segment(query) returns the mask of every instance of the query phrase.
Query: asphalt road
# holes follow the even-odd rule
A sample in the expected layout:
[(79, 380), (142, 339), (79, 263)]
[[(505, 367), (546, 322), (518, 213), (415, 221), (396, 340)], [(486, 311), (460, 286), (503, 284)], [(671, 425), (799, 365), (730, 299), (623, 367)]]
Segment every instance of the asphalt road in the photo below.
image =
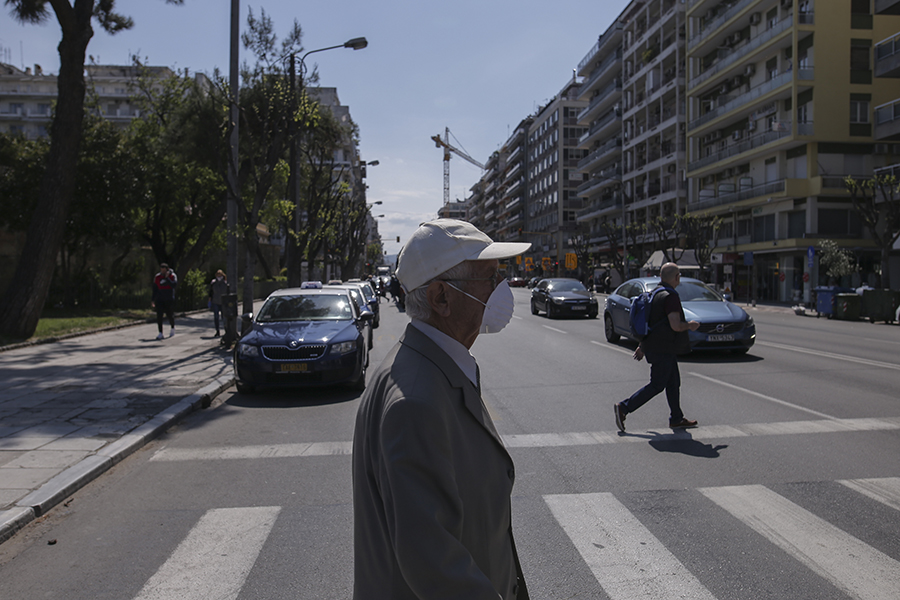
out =
[[(681, 362), (683, 406), (687, 417), (700, 420), (699, 428), (674, 434), (668, 429), (665, 399), (659, 396), (627, 418), (628, 435), (617, 434), (611, 405), (647, 382), (648, 366), (631, 359), (632, 345), (606, 343), (601, 320), (551, 320), (528, 311), (528, 290), (516, 289), (516, 317), (503, 333), (480, 337), (472, 350), (481, 367), (485, 401), (517, 464), (513, 503), (515, 531), (532, 598), (795, 600), (897, 599), (900, 582), (900, 326), (834, 321), (763, 310), (754, 311), (759, 341), (747, 356), (719, 355), (691, 356)], [(297, 392), (220, 396), (221, 404), (195, 414), (76, 494), (72, 502), (34, 523), (0, 547), (0, 599), (60, 598), (65, 600), (350, 598), (352, 588), (352, 511), (350, 495), (350, 443), (358, 395), (345, 390), (308, 390)], [(371, 359), (377, 365), (401, 333), (407, 318), (385, 303)]]

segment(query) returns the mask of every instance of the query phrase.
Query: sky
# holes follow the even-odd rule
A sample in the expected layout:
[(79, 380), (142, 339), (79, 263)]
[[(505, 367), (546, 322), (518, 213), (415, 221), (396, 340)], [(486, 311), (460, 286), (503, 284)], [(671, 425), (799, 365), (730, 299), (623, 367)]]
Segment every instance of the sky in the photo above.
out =
[[(296, 20), (302, 28), (304, 51), (339, 45), (354, 37), (366, 37), (369, 46), (359, 51), (342, 48), (309, 55), (306, 69), (317, 68), (320, 86), (334, 87), (359, 128), (361, 159), (380, 163), (367, 169), (368, 202), (382, 201), (373, 208), (387, 254), (395, 255), (420, 223), (434, 218), (443, 201), (443, 153), (430, 138), (450, 128), (452, 143), (483, 164), (507, 139), (519, 122), (555, 96), (572, 77), (574, 69), (627, 4), (627, 0), (449, 0), (442, 2), (423, 0), (240, 0), (242, 32), (250, 9), (258, 17), (263, 10), (272, 18), (277, 36), (284, 37)], [(186, 0), (179, 7), (160, 0), (117, 0), (116, 11), (133, 18), (135, 27), (112, 36), (97, 26), (87, 52), (98, 64), (129, 64), (133, 53), (149, 64), (210, 74), (216, 68), (228, 74), (231, 0)], [(22, 68), (40, 64), (45, 73), (58, 73), (60, 28), (53, 16), (43, 25), (22, 25), (10, 17), (7, 7), (0, 5), (0, 60)], [(481, 169), (455, 156), (450, 163), (450, 199), (463, 200), (481, 176)], [(241, 48), (241, 63), (251, 57)]]

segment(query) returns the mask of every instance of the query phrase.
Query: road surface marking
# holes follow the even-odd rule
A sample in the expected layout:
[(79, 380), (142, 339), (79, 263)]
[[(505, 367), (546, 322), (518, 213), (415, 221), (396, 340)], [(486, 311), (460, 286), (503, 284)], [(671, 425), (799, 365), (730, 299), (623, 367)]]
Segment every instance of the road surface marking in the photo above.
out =
[(829, 419), (836, 419), (836, 417), (782, 400), (769, 396), (728, 383), (694, 372), (689, 372), (690, 375), (754, 396), (775, 403), (785, 406), (817, 416)]
[(544, 499), (555, 518), (569, 537), (611, 600), (670, 600), (674, 598), (690, 598), (694, 600), (715, 600), (714, 596), (684, 566), (634, 515), (610, 493), (593, 493), (573, 495), (546, 495)]
[(552, 331), (564, 334), (565, 334), (569, 333), (563, 330), (546, 325), (541, 326)]
[(896, 510), (900, 510), (900, 477), (894, 477), (890, 478), (870, 479), (843, 480), (838, 482), (866, 496), (882, 503)]
[(771, 342), (757, 341), (756, 345), (766, 346), (802, 353), (808, 354), (819, 357), (824, 357), (851, 362), (864, 365), (884, 368), (896, 370), (900, 370), (900, 365), (897, 364), (878, 361), (822, 351), (786, 345)]
[(760, 534), (853, 598), (860, 600), (896, 600), (900, 584), (900, 563), (783, 497), (760, 485), (702, 488), (700, 492)]
[(238, 508), (215, 509), (207, 511), (159, 570), (147, 582), (134, 600), (232, 600), (236, 599), (271, 530), (280, 511), (280, 507), (248, 507)]
[[(508, 448), (540, 448), (662, 441), (696, 440), (708, 443), (720, 439), (782, 435), (792, 435), (900, 430), (900, 417), (886, 418), (835, 419), (830, 417), (824, 420), (790, 421), (785, 422), (703, 426), (687, 431), (672, 431), (667, 428), (661, 428), (668, 433), (662, 433), (658, 430), (630, 430), (624, 434), (614, 431), (520, 434), (508, 434), (500, 436)], [(222, 460), (335, 456), (350, 456), (352, 452), (352, 442), (321, 442), (314, 443), (280, 444), (260, 446), (248, 446), (192, 448), (164, 448), (155, 453), (149, 460), (167, 462), (197, 460)]]

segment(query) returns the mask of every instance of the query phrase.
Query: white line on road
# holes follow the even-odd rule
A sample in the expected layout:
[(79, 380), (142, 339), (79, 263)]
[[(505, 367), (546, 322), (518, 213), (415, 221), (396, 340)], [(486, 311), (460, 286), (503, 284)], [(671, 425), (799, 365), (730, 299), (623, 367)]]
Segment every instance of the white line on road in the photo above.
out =
[(860, 600), (896, 600), (900, 584), (900, 563), (761, 485), (751, 485), (715, 488), (702, 488), (700, 492), (776, 545), (853, 598)]
[[(508, 448), (544, 448), (658, 441), (699, 440), (710, 442), (721, 439), (778, 435), (792, 435), (900, 430), (900, 417), (887, 418), (835, 419), (830, 417), (824, 420), (793, 421), (770, 423), (754, 423), (730, 425), (710, 425), (687, 431), (675, 431), (667, 434), (656, 430), (630, 430), (625, 435), (615, 431), (518, 434), (508, 434), (500, 436)], [(322, 442), (258, 446), (214, 447), (200, 448), (164, 448), (153, 455), (150, 460), (167, 462), (197, 460), (222, 460), (335, 456), (348, 456), (352, 454), (352, 442)]]
[(843, 480), (838, 482), (860, 493), (884, 504), (896, 510), (900, 510), (900, 477), (894, 477), (890, 478), (868, 479)]
[(135, 600), (234, 600), (238, 595), (271, 530), (280, 511), (280, 507), (246, 507), (208, 510), (163, 565), (146, 583)]
[(541, 326), (545, 328), (559, 333), (566, 334), (569, 333), (563, 330), (546, 325)]
[(825, 357), (864, 365), (884, 368), (896, 370), (900, 370), (900, 365), (896, 364), (844, 355), (798, 347), (775, 343), (758, 341), (756, 345), (766, 346), (821, 357)]
[(811, 409), (769, 396), (744, 388), (709, 377), (695, 372), (689, 372), (690, 375), (748, 394), (765, 400), (785, 406), (817, 416), (829, 419), (836, 419), (836, 417)]
[(673, 598), (690, 598), (694, 600), (715, 600), (714, 596), (665, 547), (625, 506), (610, 493), (594, 493), (573, 495), (549, 495), (543, 497), (552, 513), (569, 537), (611, 600), (669, 600)]

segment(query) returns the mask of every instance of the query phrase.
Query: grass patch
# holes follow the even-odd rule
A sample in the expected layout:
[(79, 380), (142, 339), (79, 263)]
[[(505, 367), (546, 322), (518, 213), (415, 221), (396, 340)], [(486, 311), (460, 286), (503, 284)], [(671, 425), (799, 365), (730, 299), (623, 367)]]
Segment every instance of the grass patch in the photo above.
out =
[(127, 310), (105, 309), (54, 309), (44, 310), (40, 318), (34, 335), (26, 340), (7, 338), (0, 335), (0, 345), (4, 345), (50, 337), (56, 337), (71, 333), (87, 331), (123, 324), (136, 320), (146, 320), (155, 315), (153, 309)]

